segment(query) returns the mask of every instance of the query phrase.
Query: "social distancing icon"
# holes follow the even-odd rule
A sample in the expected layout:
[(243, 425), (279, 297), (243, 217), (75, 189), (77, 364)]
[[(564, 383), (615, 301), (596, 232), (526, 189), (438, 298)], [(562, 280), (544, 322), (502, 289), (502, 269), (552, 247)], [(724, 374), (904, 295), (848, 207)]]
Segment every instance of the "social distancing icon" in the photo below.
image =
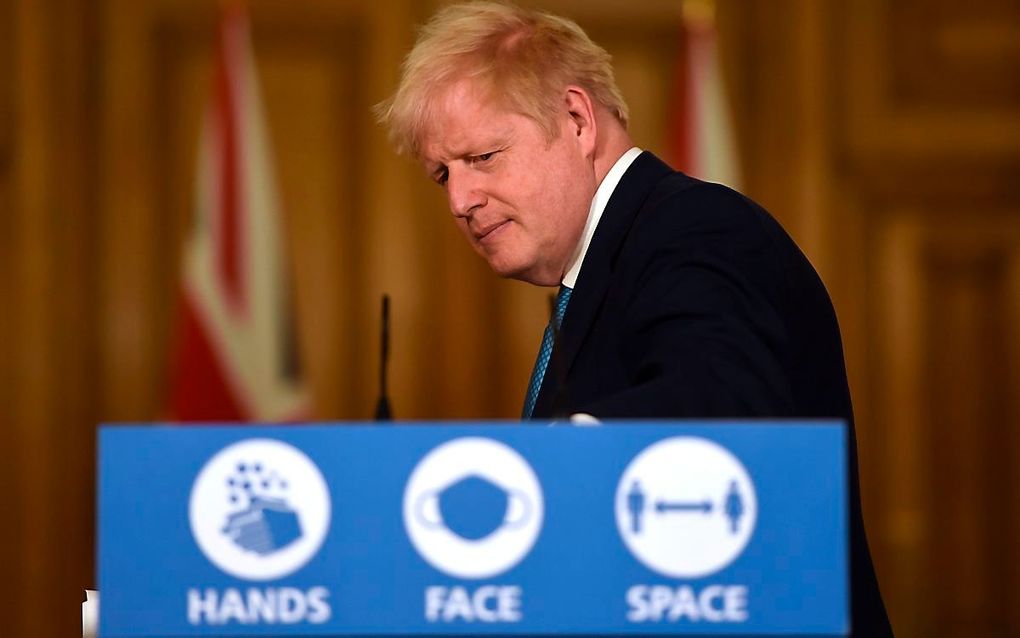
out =
[(757, 517), (757, 504), (753, 484), (745, 468), (735, 456), (720, 445), (699, 437), (674, 437), (652, 444), (634, 458), (621, 476), (616, 493), (616, 515), (618, 530), (625, 544), (635, 557), (647, 567), (663, 575), (678, 578), (697, 578), (719, 571), (736, 559), (750, 540)]

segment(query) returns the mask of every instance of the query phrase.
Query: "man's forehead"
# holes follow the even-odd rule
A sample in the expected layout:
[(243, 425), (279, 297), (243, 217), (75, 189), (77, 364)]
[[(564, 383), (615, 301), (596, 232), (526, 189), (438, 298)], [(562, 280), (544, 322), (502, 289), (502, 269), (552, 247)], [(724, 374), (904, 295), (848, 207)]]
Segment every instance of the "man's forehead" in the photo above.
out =
[(491, 94), (468, 80), (461, 80), (433, 94), (429, 114), (424, 124), (421, 147), (425, 161), (439, 161), (446, 158), (453, 158), (477, 152), (487, 145), (496, 143), (512, 135), (517, 118), (491, 97)]
[(461, 78), (438, 88), (432, 95), (432, 101), (436, 106), (438, 112), (453, 113), (487, 108), (493, 100), (491, 91), (479, 81), (468, 78)]

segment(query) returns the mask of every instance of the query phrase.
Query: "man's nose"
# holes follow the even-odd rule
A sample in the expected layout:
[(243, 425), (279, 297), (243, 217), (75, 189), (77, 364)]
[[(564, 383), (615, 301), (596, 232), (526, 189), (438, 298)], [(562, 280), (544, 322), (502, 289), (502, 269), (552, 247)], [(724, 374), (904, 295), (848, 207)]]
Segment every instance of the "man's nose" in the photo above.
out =
[(486, 197), (477, 180), (468, 172), (450, 170), (447, 179), (447, 193), (451, 211), (457, 217), (468, 217), (477, 209), (484, 206), (486, 202)]

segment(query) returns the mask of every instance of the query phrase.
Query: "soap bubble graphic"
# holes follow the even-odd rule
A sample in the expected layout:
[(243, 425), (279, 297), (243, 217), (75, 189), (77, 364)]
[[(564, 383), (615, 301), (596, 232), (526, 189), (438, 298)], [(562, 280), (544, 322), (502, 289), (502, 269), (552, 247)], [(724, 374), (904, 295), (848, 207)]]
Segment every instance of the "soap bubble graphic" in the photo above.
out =
[(270, 471), (260, 462), (238, 462), (234, 471), (226, 480), (229, 503), (238, 509), (228, 515), (227, 522), (221, 531), (241, 548), (264, 556), (279, 551), (301, 538), (302, 532), (298, 515), (288, 504), (286, 498), (288, 482), (274, 471)]

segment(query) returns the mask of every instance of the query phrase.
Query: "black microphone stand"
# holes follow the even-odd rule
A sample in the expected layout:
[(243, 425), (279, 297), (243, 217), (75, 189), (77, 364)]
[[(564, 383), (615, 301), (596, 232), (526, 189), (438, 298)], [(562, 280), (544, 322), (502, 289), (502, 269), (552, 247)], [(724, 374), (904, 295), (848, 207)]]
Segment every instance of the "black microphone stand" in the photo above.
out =
[(379, 380), (380, 384), (380, 395), (376, 405), (374, 417), (376, 421), (392, 421), (392, 412), (388, 395), (387, 380), (388, 374), (389, 340), (390, 323), (389, 314), (389, 296), (384, 294), (382, 298), (381, 352)]

